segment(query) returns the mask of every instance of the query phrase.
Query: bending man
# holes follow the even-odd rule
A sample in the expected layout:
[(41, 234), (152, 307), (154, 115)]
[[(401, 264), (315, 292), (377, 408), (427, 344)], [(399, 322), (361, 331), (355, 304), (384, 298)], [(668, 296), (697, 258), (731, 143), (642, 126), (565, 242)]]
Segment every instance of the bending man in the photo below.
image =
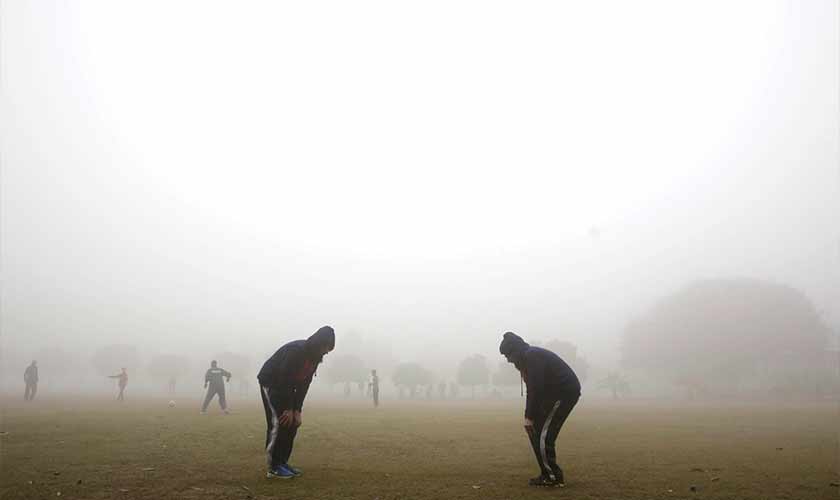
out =
[(556, 462), (555, 441), (561, 428), (580, 397), (580, 383), (574, 371), (556, 354), (546, 349), (530, 346), (522, 338), (511, 332), (506, 332), (500, 345), (500, 353), (519, 370), (527, 386), (527, 395), (524, 425), (541, 471), (541, 475), (529, 480), (531, 486), (565, 486), (563, 472)]
[(264, 364), (258, 375), (267, 424), (266, 441), (266, 451), (268, 467), (267, 477), (287, 479), (298, 476), (302, 473), (288, 463), (298, 427), (302, 424), (302, 405), (318, 366), (323, 361), (323, 356), (333, 350), (335, 343), (335, 332), (330, 326), (324, 326), (306, 340), (298, 340), (287, 343), (272, 355)]

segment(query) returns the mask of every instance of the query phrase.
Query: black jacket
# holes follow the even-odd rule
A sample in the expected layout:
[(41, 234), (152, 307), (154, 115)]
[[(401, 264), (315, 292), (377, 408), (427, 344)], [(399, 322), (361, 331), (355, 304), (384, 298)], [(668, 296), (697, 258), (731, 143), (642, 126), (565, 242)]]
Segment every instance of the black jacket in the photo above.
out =
[(215, 387), (219, 387), (224, 388), (224, 383), (223, 379), (226, 378), (229, 383), (231, 377), (231, 373), (219, 367), (212, 368), (208, 369), (205, 375), (205, 384), (210, 384)]
[(319, 364), (322, 360), (322, 352), (325, 347), (333, 348), (335, 341), (334, 329), (325, 325), (308, 339), (289, 342), (276, 351), (263, 365), (258, 375), (258, 379), (261, 386), (269, 388), (278, 394), (278, 410), (284, 410), (291, 409), (300, 411), (312, 380)]
[(506, 332), (500, 348), (503, 355), (513, 362), (523, 375), (527, 388), (527, 397), (525, 413), (525, 417), (532, 420), (541, 417), (549, 403), (566, 398), (579, 397), (581, 389), (580, 383), (576, 375), (570, 366), (556, 354), (546, 349), (530, 346), (521, 338), (511, 332)]

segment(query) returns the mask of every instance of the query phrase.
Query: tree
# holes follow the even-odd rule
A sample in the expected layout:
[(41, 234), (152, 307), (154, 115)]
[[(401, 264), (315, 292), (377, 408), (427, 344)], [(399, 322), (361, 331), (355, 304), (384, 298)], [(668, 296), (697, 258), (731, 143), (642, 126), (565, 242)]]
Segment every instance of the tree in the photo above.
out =
[(482, 386), (487, 384), (489, 380), (489, 370), (487, 367), (486, 359), (482, 356), (477, 354), (464, 359), (460, 362), (457, 373), (456, 378), (459, 384), (463, 386), (467, 386), (471, 388), (473, 399), (475, 396), (475, 386)]
[(728, 279), (695, 282), (664, 298), (644, 315), (626, 326), (621, 349), (624, 368), (643, 370), (662, 377), (686, 389), (689, 396), (738, 392), (740, 386), (758, 383), (766, 392), (777, 386), (787, 393), (799, 385), (800, 391), (806, 388), (815, 370), (820, 372), (828, 337), (828, 331), (812, 304), (804, 294), (790, 287), (756, 280)]
[(522, 382), (521, 374), (512, 364), (506, 361), (499, 361), (496, 372), (492, 376), (492, 382), (494, 386), (505, 387), (519, 386)]
[(433, 381), (433, 376), (431, 372), (420, 365), (416, 363), (400, 363), (394, 369), (392, 376), (393, 383), (400, 389), (401, 396), (406, 388), (412, 398), (416, 395), (418, 386), (430, 385)]
[(622, 375), (617, 372), (610, 372), (605, 378), (600, 381), (599, 386), (600, 389), (606, 389), (611, 391), (614, 400), (618, 399), (618, 395), (627, 395), (631, 392), (629, 383)]
[(353, 384), (364, 384), (367, 378), (367, 370), (362, 360), (358, 357), (354, 355), (340, 355), (330, 360), (326, 365), (326, 377), (328, 382), (333, 385), (341, 383), (345, 385), (345, 397), (350, 395), (349, 387)]
[(162, 354), (152, 358), (147, 367), (147, 371), (152, 377), (163, 380), (166, 380), (169, 387), (169, 392), (173, 392), (178, 379), (188, 374), (190, 365), (189, 360), (183, 356), (168, 354)]

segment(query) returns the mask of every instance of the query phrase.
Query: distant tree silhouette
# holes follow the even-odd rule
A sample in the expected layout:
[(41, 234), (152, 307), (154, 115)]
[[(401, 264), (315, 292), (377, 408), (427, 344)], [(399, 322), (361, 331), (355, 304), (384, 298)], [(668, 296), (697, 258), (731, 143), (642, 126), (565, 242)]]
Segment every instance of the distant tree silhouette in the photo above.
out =
[(796, 391), (820, 391), (820, 380), (826, 380), (825, 350), (828, 339), (828, 330), (813, 305), (805, 295), (790, 287), (756, 280), (731, 279), (695, 282), (664, 298), (643, 316), (626, 326), (621, 348), (623, 364), (626, 368), (644, 370), (662, 377), (686, 389), (689, 397), (735, 391), (744, 381), (757, 380), (764, 382), (766, 390), (790, 394)]
[(432, 373), (417, 363), (400, 363), (394, 369), (392, 376), (392, 380), (399, 389), (402, 396), (404, 390), (408, 390), (411, 398), (415, 397), (418, 387), (427, 385), (432, 383), (433, 377)]
[(622, 375), (617, 372), (610, 372), (606, 377), (599, 382), (599, 389), (606, 389), (610, 391), (614, 400), (618, 399), (619, 395), (627, 395), (631, 392), (629, 383)]
[(350, 385), (362, 385), (366, 382), (368, 371), (363, 361), (358, 357), (354, 355), (339, 355), (325, 363), (327, 381), (332, 385), (339, 384), (344, 384), (345, 388), (345, 397), (349, 396), (351, 392)]
[(500, 387), (511, 387), (518, 386), (522, 383), (521, 374), (514, 366), (514, 365), (506, 361), (499, 361), (498, 363), (496, 372), (492, 376), (493, 385)]
[(461, 361), (458, 367), (456, 378), (459, 384), (463, 386), (467, 386), (471, 388), (471, 392), (473, 399), (475, 396), (475, 387), (487, 385), (489, 381), (489, 371), (486, 360), (483, 356), (476, 354)]

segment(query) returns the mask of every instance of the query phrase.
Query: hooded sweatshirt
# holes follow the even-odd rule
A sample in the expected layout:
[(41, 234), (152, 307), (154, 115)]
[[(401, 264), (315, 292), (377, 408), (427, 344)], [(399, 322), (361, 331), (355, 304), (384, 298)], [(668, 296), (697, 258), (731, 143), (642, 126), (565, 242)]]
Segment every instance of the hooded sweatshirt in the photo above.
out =
[(289, 409), (300, 411), (313, 377), (323, 357), (321, 353), (325, 347), (334, 348), (335, 338), (334, 330), (329, 325), (321, 328), (306, 340), (298, 340), (287, 343), (275, 352), (263, 365), (258, 375), (258, 379), (261, 386), (270, 388), (278, 393), (278, 409), (283, 410)]
[(523, 375), (527, 388), (527, 395), (525, 417), (534, 420), (541, 416), (548, 403), (570, 397), (579, 397), (581, 388), (580, 383), (576, 375), (569, 365), (554, 353), (546, 349), (531, 346), (520, 337), (511, 332), (506, 332), (500, 346), (500, 352), (511, 360)]

